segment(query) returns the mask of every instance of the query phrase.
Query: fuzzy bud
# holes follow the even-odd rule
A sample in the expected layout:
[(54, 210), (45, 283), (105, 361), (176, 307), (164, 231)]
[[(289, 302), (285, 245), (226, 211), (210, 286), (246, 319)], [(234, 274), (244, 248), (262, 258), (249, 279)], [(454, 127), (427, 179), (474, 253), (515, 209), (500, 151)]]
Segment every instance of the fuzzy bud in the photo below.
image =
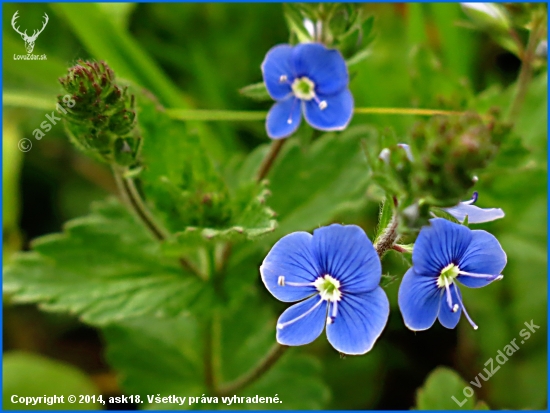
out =
[[(81, 149), (104, 162), (127, 166), (135, 164), (141, 140), (137, 133), (136, 122), (135, 97), (129, 93), (127, 87), (123, 87), (115, 82), (115, 74), (106, 63), (78, 61), (77, 65), (69, 68), (66, 76), (59, 79), (62, 86), (75, 102), (71, 108), (67, 108), (67, 112), (64, 117), (66, 127), (73, 142)], [(64, 105), (61, 94), (58, 98), (60, 105)]]

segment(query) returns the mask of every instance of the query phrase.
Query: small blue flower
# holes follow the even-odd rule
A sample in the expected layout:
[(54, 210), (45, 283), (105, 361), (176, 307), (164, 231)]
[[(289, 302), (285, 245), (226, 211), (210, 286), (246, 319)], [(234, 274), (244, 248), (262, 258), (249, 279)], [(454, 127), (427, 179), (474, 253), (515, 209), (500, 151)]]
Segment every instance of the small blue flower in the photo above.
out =
[(478, 198), (478, 193), (474, 192), (471, 200), (461, 202), (456, 206), (448, 208), (441, 208), (445, 211), (457, 219), (461, 224), (468, 216), (468, 223), (471, 224), (483, 223), (493, 221), (504, 217), (505, 215), (502, 209), (498, 208), (480, 208), (474, 205)]
[(269, 95), (277, 101), (269, 111), (266, 121), (266, 127), (268, 136), (273, 139), (279, 139), (287, 137), (296, 131), (301, 121), (303, 111), (307, 122), (314, 128), (325, 131), (344, 130), (351, 119), (354, 105), (353, 98), (348, 88), (349, 78), (345, 61), (339, 51), (326, 48), (322, 43), (305, 43), (292, 46), (286, 44), (274, 46), (267, 54), (261, 67), (265, 84)]
[(323, 332), (326, 323), (326, 332), (328, 340), (337, 351), (347, 354), (364, 354), (370, 350), (386, 325), (389, 314), (389, 304), (386, 294), (379, 285), (381, 277), (381, 266), (379, 258), (371, 242), (360, 227), (352, 225), (345, 226), (335, 224), (317, 229), (312, 235), (306, 232), (294, 232), (280, 239), (273, 247), (266, 257), (260, 269), (263, 281), (268, 290), (279, 300), (285, 302), (303, 301), (288, 308), (280, 317), (277, 324), (277, 340), (280, 344), (292, 346), (304, 345), (312, 342)]
[(458, 323), (462, 311), (474, 329), (478, 328), (469, 316), (462, 302), (461, 294), (455, 280), (470, 288), (480, 288), (496, 280), (502, 279), (501, 271), (505, 267), (507, 260), (505, 253), (494, 236), (483, 230), (471, 230), (465, 226), (457, 224), (441, 218), (430, 219), (431, 225), (422, 229), (413, 248), (413, 267), (409, 269), (403, 278), (398, 295), (398, 303), (406, 326), (411, 330), (418, 331), (430, 328), (438, 317), (443, 326), (450, 329), (455, 328)]

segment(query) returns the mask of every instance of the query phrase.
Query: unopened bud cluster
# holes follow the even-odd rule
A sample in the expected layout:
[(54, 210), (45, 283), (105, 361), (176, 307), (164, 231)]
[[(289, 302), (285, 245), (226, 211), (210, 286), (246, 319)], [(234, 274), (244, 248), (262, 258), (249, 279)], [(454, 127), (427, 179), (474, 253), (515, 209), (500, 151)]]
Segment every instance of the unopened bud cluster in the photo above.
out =
[(427, 121), (416, 124), (406, 140), (395, 136), (381, 136), (377, 144), (371, 140), (365, 147), (371, 172), (371, 179), (387, 192), (399, 200), (399, 208), (403, 214), (409, 217), (411, 228), (425, 223), (429, 217), (430, 207), (451, 207), (468, 198), (472, 187), (477, 180), (476, 173), (486, 167), (497, 151), (509, 129), (507, 125), (496, 121), (486, 124), (476, 113), (466, 113), (459, 116), (436, 116)]
[(476, 172), (486, 167), (490, 161), (496, 154), (501, 143), (508, 130), (504, 125), (493, 123), (486, 125), (478, 114), (472, 113), (467, 113), (461, 116), (451, 117), (435, 117), (425, 123), (417, 124), (412, 132), (411, 149), (415, 157), (414, 172), (411, 181), (413, 191), (419, 199), (423, 199), (431, 205), (444, 207), (454, 205), (464, 198), (476, 181)]
[(76, 103), (64, 116), (67, 129), (75, 144), (85, 151), (106, 162), (127, 166), (135, 163), (141, 140), (136, 131), (136, 112), (134, 107), (135, 101), (134, 95), (128, 93), (127, 87), (122, 87), (115, 83), (115, 74), (105, 63), (79, 61), (77, 65), (69, 68), (67, 75), (59, 79), (62, 86), (72, 97)]

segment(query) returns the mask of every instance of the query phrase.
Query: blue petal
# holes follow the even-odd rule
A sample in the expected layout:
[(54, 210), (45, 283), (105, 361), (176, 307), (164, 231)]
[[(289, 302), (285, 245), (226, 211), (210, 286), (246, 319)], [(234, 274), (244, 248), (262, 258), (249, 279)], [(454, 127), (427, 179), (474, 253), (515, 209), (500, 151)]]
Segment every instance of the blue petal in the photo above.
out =
[[(458, 323), (462, 312), (460, 305), (456, 312), (452, 312), (445, 298), (445, 292), (443, 292), (443, 296), (440, 302), (440, 307), (439, 311), (438, 318), (441, 324), (445, 327), (449, 329), (454, 329)], [(460, 291), (453, 282), (450, 286), (452, 300), (453, 304), (459, 304), (456, 298), (457, 294), (459, 296), (461, 302), (461, 296)]]
[(300, 101), (292, 96), (288, 98), (280, 101), (274, 104), (267, 115), (266, 124), (267, 135), (272, 139), (281, 139), (287, 137), (296, 131), (300, 124), (301, 120), (301, 108)]
[(502, 209), (498, 208), (480, 208), (474, 205), (460, 202), (457, 206), (442, 209), (454, 217), (460, 222), (463, 222), (468, 215), (468, 223), (472, 224), (483, 223), (493, 221), (504, 217), (505, 215)]
[(438, 316), (440, 303), (443, 291), (437, 287), (437, 279), (416, 274), (414, 267), (407, 271), (401, 283), (398, 294), (398, 304), (406, 326), (410, 329), (414, 331), (426, 330), (432, 326)]
[(374, 290), (366, 293), (355, 295), (356, 294), (343, 295), (341, 300), (337, 303), (337, 315), (332, 323), (327, 325), (327, 337), (329, 341), (335, 349), (342, 353), (355, 355), (364, 354), (372, 349), (373, 345), (382, 332), (387, 322), (389, 314), (389, 302), (385, 293), (380, 286)]
[(353, 225), (344, 226), (337, 224), (319, 228), (314, 231), (313, 236), (312, 249), (314, 253), (322, 275), (327, 274), (337, 279), (341, 284), (341, 291), (347, 293), (355, 293), (372, 291), (379, 285), (381, 276), (381, 267), (380, 260), (371, 242), (360, 227)]
[(440, 275), (441, 270), (451, 263), (457, 264), (464, 254), (468, 247), (472, 237), (471, 230), (466, 227), (441, 218), (435, 218), (430, 220), (430, 226), (423, 227), (415, 243), (413, 250), (413, 264), (417, 274), (436, 277)]
[(292, 59), (296, 72), (296, 77), (307, 77), (315, 83), (315, 93), (323, 95), (329, 95), (338, 93), (347, 87), (349, 80), (347, 68), (345, 61), (340, 52), (334, 49), (327, 49), (322, 43), (304, 43), (296, 46), (293, 51)]
[[(308, 123), (314, 128), (325, 131), (333, 131), (345, 129), (351, 120), (353, 113), (354, 103), (352, 95), (348, 88), (335, 95), (318, 95), (319, 101), (314, 100), (304, 101), (305, 106), (304, 111), (305, 117)], [(318, 103), (325, 101), (326, 107), (322, 110)]]
[[(507, 262), (507, 257), (497, 239), (491, 234), (482, 230), (474, 230), (472, 233), (472, 240), (464, 255), (458, 264), (460, 270), (472, 273), (483, 274), (487, 274), (496, 276), (500, 275)], [(466, 286), (472, 288), (477, 288), (485, 286), (494, 281), (494, 278), (490, 279), (477, 278), (465, 275), (459, 275), (456, 279)]]
[[(265, 85), (270, 96), (275, 100), (281, 100), (292, 92), (291, 85), (294, 79), (294, 71), (292, 67), (291, 60), (293, 47), (289, 45), (284, 44), (275, 46), (268, 51), (261, 66)], [(287, 76), (287, 80), (285, 83), (280, 81), (282, 75)]]
[[(296, 346), (308, 344), (314, 341), (322, 332), (324, 328), (326, 320), (327, 301), (323, 300), (319, 306), (320, 297), (318, 294), (308, 299), (290, 307), (280, 316), (278, 321), (277, 334), (277, 341), (283, 345)], [(318, 306), (308, 314), (293, 323), (280, 328), (279, 325), (296, 319), (311, 310), (316, 305)]]
[(317, 290), (314, 286), (302, 287), (288, 286), (290, 285), (280, 286), (278, 282), (280, 276), (284, 276), (285, 283), (291, 282), (296, 283), (312, 283), (319, 277), (320, 273), (314, 254), (312, 252), (312, 235), (306, 232), (294, 232), (280, 239), (272, 248), (264, 260), (260, 268), (261, 277), (267, 289), (278, 299), (285, 302), (293, 302), (301, 300), (317, 292)]

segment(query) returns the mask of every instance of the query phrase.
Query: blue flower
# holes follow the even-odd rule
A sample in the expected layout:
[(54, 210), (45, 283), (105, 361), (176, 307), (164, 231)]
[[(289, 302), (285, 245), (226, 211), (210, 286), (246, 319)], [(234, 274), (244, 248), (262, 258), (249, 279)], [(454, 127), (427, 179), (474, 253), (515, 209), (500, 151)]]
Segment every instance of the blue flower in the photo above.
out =
[(345, 62), (339, 51), (328, 49), (321, 43), (306, 43), (293, 46), (284, 44), (273, 47), (267, 54), (261, 67), (265, 84), (269, 95), (277, 101), (269, 111), (266, 121), (266, 127), (268, 136), (273, 139), (280, 139), (288, 136), (295, 132), (300, 124), (303, 111), (307, 122), (314, 128), (325, 131), (344, 130), (351, 119), (354, 105), (353, 98), (348, 88), (349, 78)]
[(455, 281), (471, 288), (483, 287), (496, 280), (502, 279), (501, 271), (505, 267), (507, 258), (499, 243), (493, 235), (481, 230), (471, 230), (465, 226), (440, 218), (430, 219), (431, 225), (422, 229), (413, 248), (413, 267), (409, 269), (403, 278), (398, 295), (398, 302), (406, 326), (413, 331), (429, 329), (438, 317), (444, 327), (452, 329), (456, 327), (462, 311), (475, 330), (477, 326), (470, 318), (463, 304), (460, 291)]
[(260, 269), (263, 281), (268, 290), (279, 300), (285, 302), (303, 301), (290, 307), (279, 317), (277, 325), (277, 340), (280, 344), (292, 346), (304, 345), (312, 342), (321, 334), (325, 326), (328, 340), (337, 351), (347, 354), (364, 354), (370, 350), (386, 325), (389, 314), (389, 304), (386, 294), (379, 285), (381, 274), (381, 266), (379, 258), (371, 242), (361, 228), (353, 225), (345, 226), (335, 224), (316, 229), (312, 235), (306, 232), (294, 232), (280, 239), (273, 247), (266, 257)]
[(505, 215), (502, 209), (498, 208), (480, 208), (474, 205), (478, 198), (478, 193), (474, 192), (471, 200), (461, 202), (456, 206), (448, 208), (441, 208), (445, 211), (457, 219), (461, 224), (468, 216), (468, 223), (471, 224), (483, 223), (493, 221), (504, 217)]

